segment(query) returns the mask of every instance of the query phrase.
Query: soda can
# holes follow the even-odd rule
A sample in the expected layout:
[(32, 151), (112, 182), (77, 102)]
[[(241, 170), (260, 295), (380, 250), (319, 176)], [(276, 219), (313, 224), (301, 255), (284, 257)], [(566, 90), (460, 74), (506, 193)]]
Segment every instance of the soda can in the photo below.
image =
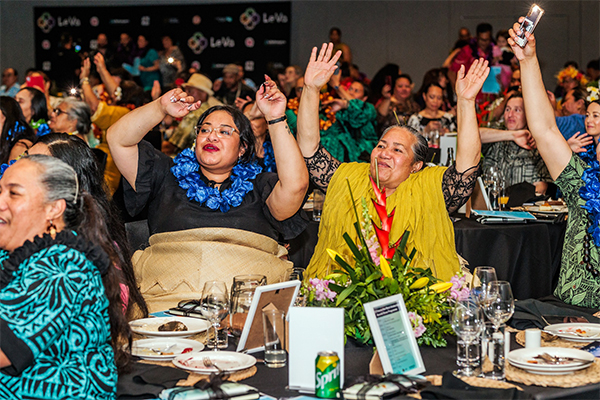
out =
[(318, 353), (316, 360), (316, 369), (315, 380), (316, 378), (315, 393), (316, 397), (323, 398), (337, 398), (340, 388), (340, 372), (341, 374), (340, 360), (337, 353), (333, 351), (322, 351)]

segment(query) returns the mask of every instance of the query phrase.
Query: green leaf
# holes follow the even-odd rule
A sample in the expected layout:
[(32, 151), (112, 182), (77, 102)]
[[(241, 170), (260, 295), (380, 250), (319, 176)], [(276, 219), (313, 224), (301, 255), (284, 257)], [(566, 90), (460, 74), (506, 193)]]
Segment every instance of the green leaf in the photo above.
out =
[(366, 279), (365, 284), (365, 285), (369, 285), (372, 282), (376, 280), (381, 278), (382, 274), (381, 272), (377, 271), (376, 271), (373, 273)]
[(354, 242), (347, 233), (344, 233), (343, 236), (348, 246), (356, 259), (362, 261), (363, 257), (363, 255), (358, 248)]
[(339, 294), (340, 293), (345, 289), (345, 287), (334, 283), (329, 283), (328, 287), (333, 291)]
[(347, 287), (343, 292), (338, 295), (336, 303), (336, 307), (338, 305), (348, 297), (357, 287), (355, 284), (351, 284), (351, 285)]
[(350, 276), (352, 281), (356, 281), (356, 275), (354, 269), (344, 260), (338, 255), (336, 255), (335, 260)]

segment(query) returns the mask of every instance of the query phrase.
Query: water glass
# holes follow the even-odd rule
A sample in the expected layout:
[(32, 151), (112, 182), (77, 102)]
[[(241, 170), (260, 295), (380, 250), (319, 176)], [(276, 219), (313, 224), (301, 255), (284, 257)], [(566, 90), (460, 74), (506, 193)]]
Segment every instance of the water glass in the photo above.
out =
[(489, 379), (500, 380), (505, 380), (505, 336), (503, 332), (505, 326), (497, 327), (490, 323), (486, 323), (482, 345), (484, 359), (487, 357), (491, 363), (491, 370), (483, 371), (481, 376)]
[(324, 200), (325, 200), (325, 196), (324, 192), (319, 189), (315, 189), (313, 193), (313, 220), (316, 221), (320, 221), (323, 208)]
[(272, 368), (280, 368), (286, 366), (287, 356), (285, 348), (285, 312), (275, 309), (268, 309), (263, 311), (263, 323), (264, 345), (265, 349), (264, 354), (265, 366)]
[[(478, 369), (480, 362), (479, 351), (471, 349), (472, 345), (476, 344), (482, 333), (484, 325), (483, 314), (480, 307), (474, 301), (458, 301), (452, 314), (451, 325), (453, 329), (459, 338), (457, 345), (457, 363), (459, 369), (453, 373), (456, 375), (469, 376), (474, 376), (478, 373)], [(461, 347), (465, 349), (458, 348)]]
[(202, 315), (210, 321), (213, 328), (208, 337), (207, 346), (211, 347), (215, 350), (227, 348), (228, 342), (226, 330), (221, 326), (221, 322), (228, 314), (230, 304), (226, 284), (220, 281), (210, 281), (205, 283), (200, 303), (200, 310)]
[(230, 333), (235, 336), (239, 337), (243, 329), (252, 301), (254, 293), (257, 287), (267, 285), (267, 278), (263, 275), (239, 275), (234, 277), (231, 289), (231, 304), (229, 317)]
[(470, 343), (466, 343), (463, 339), (457, 339), (457, 362), (458, 370), (456, 371), (456, 375), (465, 375), (464, 371), (472, 371), (472, 375), (475, 376), (479, 375), (481, 363), (481, 341), (479, 337)]

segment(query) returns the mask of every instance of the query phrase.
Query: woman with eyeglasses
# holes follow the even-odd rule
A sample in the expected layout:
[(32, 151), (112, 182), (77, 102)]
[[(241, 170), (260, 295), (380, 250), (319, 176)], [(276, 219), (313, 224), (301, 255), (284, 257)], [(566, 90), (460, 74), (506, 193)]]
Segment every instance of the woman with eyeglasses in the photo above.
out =
[[(285, 117), (286, 98), (277, 88), (276, 83), (268, 78), (257, 93), (255, 102), (267, 121), (279, 174), (264, 172), (255, 159), (255, 139), (250, 122), (238, 109), (228, 106), (214, 106), (201, 115), (195, 129), (197, 135), (194, 147), (182, 151), (174, 160), (157, 151), (141, 138), (167, 115), (180, 118), (199, 108), (201, 104), (180, 89), (171, 90), (158, 99), (125, 115), (108, 130), (107, 140), (114, 160), (124, 178), (125, 204), (129, 213), (135, 216), (147, 205), (151, 247), (140, 256), (134, 255), (134, 267), (151, 312), (165, 306), (174, 307), (178, 301), (198, 297), (202, 283), (212, 277), (220, 281), (241, 273), (255, 273), (262, 268), (275, 280), (279, 269), (290, 264), (280, 260), (281, 250), (275, 241), (281, 237), (285, 240), (293, 238), (304, 230), (306, 222), (299, 213), (308, 185), (308, 173), (298, 146), (287, 125)], [(236, 231), (219, 230), (205, 231), (194, 228), (232, 228)], [(158, 243), (171, 249), (161, 256)], [(221, 242), (236, 243), (236, 250)], [(234, 259), (228, 262), (229, 251)], [(165, 278), (165, 268), (170, 270)]]
[(50, 114), (50, 118), (48, 125), (52, 132), (57, 133), (64, 132), (72, 135), (76, 135), (88, 143), (92, 148), (97, 146), (99, 142), (94, 136), (91, 127), (91, 117), (92, 113), (90, 107), (85, 102), (76, 100), (72, 98), (65, 98)]

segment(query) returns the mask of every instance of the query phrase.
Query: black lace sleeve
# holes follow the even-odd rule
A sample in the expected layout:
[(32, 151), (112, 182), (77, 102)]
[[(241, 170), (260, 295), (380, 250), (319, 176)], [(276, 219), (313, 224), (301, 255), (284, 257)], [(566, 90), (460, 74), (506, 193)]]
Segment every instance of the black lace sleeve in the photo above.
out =
[(324, 191), (326, 191), (331, 179), (341, 163), (341, 162), (337, 160), (319, 143), (319, 147), (315, 153), (309, 158), (304, 158), (310, 177), (314, 184)]
[(456, 170), (455, 165), (450, 166), (445, 172), (443, 176), (442, 187), (446, 208), (449, 214), (454, 212), (467, 202), (472, 193), (478, 178), (481, 173), (481, 160), (478, 165), (471, 168), (461, 173)]

